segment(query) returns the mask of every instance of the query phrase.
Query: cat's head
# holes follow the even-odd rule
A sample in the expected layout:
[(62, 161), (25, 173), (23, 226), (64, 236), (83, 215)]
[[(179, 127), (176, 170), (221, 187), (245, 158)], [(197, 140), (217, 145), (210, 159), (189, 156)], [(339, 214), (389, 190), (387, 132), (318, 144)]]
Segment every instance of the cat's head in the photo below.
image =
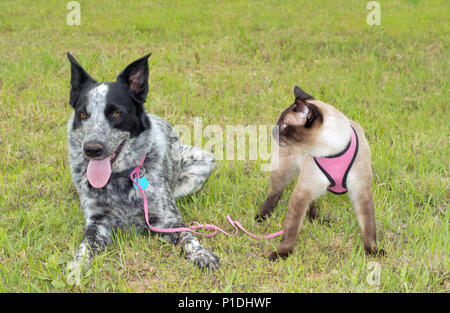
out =
[(280, 146), (303, 144), (308, 144), (313, 142), (316, 135), (323, 122), (323, 114), (320, 108), (310, 101), (315, 99), (310, 95), (304, 92), (300, 87), (296, 86), (294, 90), (295, 101), (286, 109), (282, 113), (276, 125), (272, 131), (273, 136)]

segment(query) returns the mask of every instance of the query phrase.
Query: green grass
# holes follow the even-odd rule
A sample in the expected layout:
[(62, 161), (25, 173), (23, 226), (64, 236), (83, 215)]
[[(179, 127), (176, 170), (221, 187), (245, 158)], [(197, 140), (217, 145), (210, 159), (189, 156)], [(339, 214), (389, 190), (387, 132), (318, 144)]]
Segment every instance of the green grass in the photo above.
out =
[[(449, 7), (447, 1), (381, 1), (381, 26), (366, 25), (366, 1), (201, 1), (201, 5), (186, 1), (81, 1), (81, 26), (66, 25), (67, 1), (31, 1), (1, 1), (0, 6), (0, 292), (396, 292), (450, 292), (449, 235), (449, 70)], [(68, 286), (61, 268), (70, 260), (82, 237), (84, 222), (67, 161), (66, 124), (71, 112), (68, 102), (70, 70), (65, 51), (71, 51), (93, 77), (101, 81), (112, 81), (127, 64), (151, 51), (150, 90), (146, 108), (174, 124), (192, 125), (193, 117), (202, 116), (204, 125), (272, 125), (292, 98), (292, 87), (297, 84), (318, 98), (335, 106), (364, 127), (372, 149), (373, 184), (379, 245), (389, 253), (385, 258), (365, 257), (361, 233), (348, 198), (328, 195), (318, 201), (321, 213), (331, 221), (329, 227), (305, 221), (293, 255), (285, 261), (270, 263), (265, 256), (279, 244), (279, 239), (257, 241), (244, 235), (228, 238), (221, 235), (200, 240), (221, 257), (221, 269), (215, 272), (202, 272), (179, 256), (179, 249), (157, 239), (119, 232), (109, 248), (95, 259), (79, 286)], [(213, 223), (227, 230), (226, 214), (240, 220), (247, 229), (257, 233), (269, 233), (281, 229), (292, 186), (287, 190), (271, 219), (259, 225), (252, 219), (268, 190), (268, 176), (255, 161), (222, 161), (201, 192), (177, 203), (186, 221), (196, 220)], [(379, 262), (381, 271), (380, 284), (371, 286), (367, 281), (372, 261)]]

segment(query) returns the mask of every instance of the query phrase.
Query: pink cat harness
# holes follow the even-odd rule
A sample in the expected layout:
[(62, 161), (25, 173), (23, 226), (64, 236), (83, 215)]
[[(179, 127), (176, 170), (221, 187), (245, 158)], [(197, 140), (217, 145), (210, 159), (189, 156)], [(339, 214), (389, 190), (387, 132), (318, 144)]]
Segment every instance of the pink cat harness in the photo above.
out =
[(347, 192), (347, 188), (346, 184), (347, 176), (357, 155), (358, 151), (358, 137), (353, 127), (351, 127), (352, 129), (350, 142), (344, 150), (336, 155), (331, 156), (327, 157), (314, 157), (314, 161), (319, 168), (324, 174), (330, 182), (330, 186), (328, 188), (329, 191), (336, 194), (343, 194)]

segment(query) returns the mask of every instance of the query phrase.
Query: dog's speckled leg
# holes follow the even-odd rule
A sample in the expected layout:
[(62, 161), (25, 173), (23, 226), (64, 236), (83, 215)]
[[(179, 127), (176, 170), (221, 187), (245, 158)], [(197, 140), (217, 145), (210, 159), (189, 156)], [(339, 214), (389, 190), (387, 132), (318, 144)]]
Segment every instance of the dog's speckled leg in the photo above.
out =
[[(111, 240), (111, 230), (109, 225), (110, 221), (108, 220), (106, 214), (99, 213), (90, 216), (86, 220), (86, 225), (82, 241), (76, 252), (74, 260), (67, 265), (68, 275), (68, 282), (72, 284), (80, 284), (82, 269), (88, 267), (94, 255), (102, 251)], [(89, 212), (99, 212), (99, 207), (93, 207)], [(82, 200), (82, 205), (86, 206), (88, 202)]]

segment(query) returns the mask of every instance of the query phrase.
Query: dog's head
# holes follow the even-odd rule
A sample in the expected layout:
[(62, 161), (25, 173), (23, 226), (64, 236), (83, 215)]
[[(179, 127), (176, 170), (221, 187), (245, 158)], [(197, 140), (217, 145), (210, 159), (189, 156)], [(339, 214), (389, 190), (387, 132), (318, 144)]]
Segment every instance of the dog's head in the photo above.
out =
[(148, 92), (148, 77), (149, 73), (148, 62), (149, 54), (135, 61), (126, 67), (118, 76), (115, 82), (101, 83), (96, 82), (82, 67), (69, 52), (68, 57), (71, 64), (71, 87), (69, 104), (74, 108), (73, 129), (81, 145), (82, 154), (89, 160), (87, 173), (91, 185), (97, 188), (102, 188), (107, 182), (111, 174), (111, 166), (120, 155), (122, 149), (129, 140), (137, 136), (150, 127), (150, 123), (143, 106)]
[(320, 109), (314, 104), (309, 101), (314, 99), (312, 96), (304, 92), (300, 87), (296, 86), (294, 90), (295, 101), (286, 109), (282, 113), (276, 125), (272, 131), (275, 140), (282, 146), (293, 144), (306, 144), (313, 140), (323, 121), (323, 115)]

